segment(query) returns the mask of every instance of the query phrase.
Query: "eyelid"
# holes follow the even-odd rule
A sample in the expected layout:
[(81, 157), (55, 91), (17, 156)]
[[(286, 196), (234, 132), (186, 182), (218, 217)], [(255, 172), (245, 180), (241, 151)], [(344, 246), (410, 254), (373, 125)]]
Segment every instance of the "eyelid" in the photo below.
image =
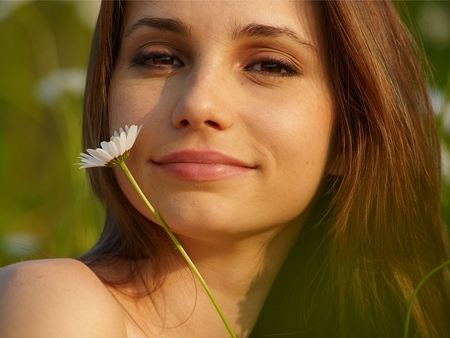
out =
[[(171, 49), (165, 46), (155, 46), (151, 48), (143, 48), (138, 51), (131, 57), (129, 69), (130, 68), (141, 65), (150, 67), (161, 68), (172, 66), (173, 68), (177, 68), (185, 64), (182, 59), (178, 54), (179, 53), (174, 53)], [(147, 61), (153, 58), (162, 57), (165, 56), (171, 57), (176, 60), (178, 60), (178, 64), (168, 65), (146, 65)]]
[[(252, 61), (243, 69), (250, 72), (254, 72), (263, 74), (267, 74), (269, 76), (288, 77), (293, 76), (297, 76), (302, 74), (302, 70), (294, 63), (281, 58), (270, 56), (262, 56)], [(286, 74), (280, 73), (276, 73), (268, 72), (260, 70), (252, 70), (251, 67), (261, 63), (272, 63), (280, 65), (280, 67), (286, 70)]]

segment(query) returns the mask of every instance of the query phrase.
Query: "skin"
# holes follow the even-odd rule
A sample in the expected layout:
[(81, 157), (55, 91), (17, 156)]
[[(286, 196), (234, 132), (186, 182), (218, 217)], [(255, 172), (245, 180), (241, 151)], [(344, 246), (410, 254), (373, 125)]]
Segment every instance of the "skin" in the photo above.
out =
[[(333, 158), (330, 148), (335, 111), (318, 14), (311, 4), (304, 2), (262, 0), (254, 1), (134, 1), (127, 3), (125, 29), (109, 92), (110, 131), (132, 124), (144, 125), (127, 161), (128, 166), (147, 197), (176, 234), (206, 280), (236, 334), (241, 338), (249, 335), (272, 283), (314, 203)], [(144, 291), (147, 282), (152, 280), (150, 264), (143, 267), (143, 280), (134, 280), (115, 288), (104, 287), (90, 270), (71, 260), (28, 263), (16, 266), (0, 273), (0, 337), (52, 337), (48, 323), (56, 322), (53, 316), (73, 319), (71, 332), (84, 332), (73, 337), (229, 337), (228, 333), (206, 295), (174, 250), (163, 285), (149, 296), (138, 299), (127, 297), (123, 292)], [(211, 150), (238, 160), (246, 165), (198, 164), (178, 159), (177, 164), (166, 164), (163, 157), (178, 151), (205, 155), (211, 162)], [(137, 195), (120, 169), (116, 168), (116, 175), (125, 194), (134, 206), (151, 220), (156, 221)], [(37, 322), (44, 327), (41, 335), (30, 329), (24, 335), (13, 335), (14, 329), (26, 330)], [(177, 20), (179, 29), (167, 26), (167, 19)], [(24, 296), (31, 293), (34, 298), (32, 305), (25, 303)], [(33, 316), (43, 305), (48, 310), (40, 317)], [(11, 282), (15, 278), (21, 281), (19, 289)], [(70, 271), (63, 275), (57, 273), (61, 267)], [(55, 314), (47, 308), (61, 306)], [(278, 32), (268, 31), (267, 26), (277, 27)], [(21, 318), (24, 307), (31, 314)], [(36, 271), (45, 277), (34, 279)], [(93, 306), (80, 306), (85, 300)], [(157, 17), (160, 27), (153, 27)]]

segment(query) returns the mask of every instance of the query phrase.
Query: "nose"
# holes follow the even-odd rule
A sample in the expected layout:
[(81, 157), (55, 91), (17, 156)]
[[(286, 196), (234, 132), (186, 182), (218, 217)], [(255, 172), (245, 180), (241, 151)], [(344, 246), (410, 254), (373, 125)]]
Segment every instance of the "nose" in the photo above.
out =
[(223, 130), (227, 129), (233, 124), (234, 112), (231, 108), (233, 100), (233, 96), (230, 83), (224, 75), (212, 69), (204, 69), (193, 71), (186, 79), (186, 83), (183, 84), (183, 93), (172, 114), (172, 121), (173, 125), (180, 129), (205, 130), (209, 129), (214, 130)]

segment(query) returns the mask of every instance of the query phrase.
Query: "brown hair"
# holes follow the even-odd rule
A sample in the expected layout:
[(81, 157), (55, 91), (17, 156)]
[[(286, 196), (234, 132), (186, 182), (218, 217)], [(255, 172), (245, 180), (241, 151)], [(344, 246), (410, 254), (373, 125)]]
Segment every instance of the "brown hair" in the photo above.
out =
[[(89, 169), (89, 176), (94, 192), (106, 207), (106, 218), (102, 234), (94, 247), (79, 258), (92, 267), (103, 263), (116, 264), (127, 261), (121, 266), (124, 276), (99, 276), (102, 280), (113, 284), (127, 281), (138, 273), (141, 260), (151, 256), (155, 271), (161, 272), (164, 261), (159, 258), (157, 249), (166, 246), (158, 244), (163, 242), (167, 243), (168, 239), (162, 228), (154, 224), (139, 213), (129, 202), (122, 192), (111, 167)], [(94, 34), (92, 45), (85, 90), (83, 124), (83, 145), (85, 149), (98, 147), (101, 141), (110, 139), (108, 109), (108, 90), (115, 62), (119, 49), (124, 18), (124, 1), (102, 1), (100, 12)]]
[[(335, 196), (334, 220), (331, 232), (332, 239), (331, 264), (335, 277), (340, 283), (340, 300), (354, 299), (358, 310), (363, 313), (372, 308), (379, 312), (377, 316), (383, 316), (383, 300), (394, 295), (399, 307), (398, 312), (403, 313), (415, 287), (428, 272), (449, 258), (448, 239), (442, 217), (440, 199), (440, 153), (433, 114), (421, 70), (419, 50), (403, 25), (392, 3), (385, 1), (327, 1), (322, 3), (327, 28), (331, 75), (334, 84), (339, 113), (337, 131), (339, 159), (336, 167), (343, 168), (342, 182)], [(442, 272), (424, 285), (414, 306), (413, 316), (421, 337), (441, 337), (450, 335), (447, 315), (450, 309), (448, 272)]]
[[(390, 1), (319, 1), (323, 15), (331, 76), (335, 90), (338, 113), (336, 128), (337, 152), (336, 171), (341, 173), (339, 183), (335, 185), (328, 265), (340, 300), (340, 329), (343, 337), (349, 336), (350, 329), (346, 320), (346, 305), (354, 307), (363, 317), (382, 316), (388, 324), (390, 314), (384, 305), (387, 300), (396, 304), (395, 310), (403, 319), (409, 298), (422, 277), (449, 258), (448, 240), (440, 208), (440, 153), (434, 119), (421, 69), (425, 66), (420, 57), (421, 53), (403, 25)], [(156, 267), (164, 267), (164, 259), (158, 250), (166, 237), (159, 228), (138, 213), (123, 195), (110, 168), (97, 168), (89, 171), (93, 189), (105, 205), (107, 214), (104, 231), (97, 244), (81, 259), (93, 266), (95, 262), (124, 258), (138, 270), (140, 260), (150, 256)], [(86, 88), (83, 133), (85, 148), (97, 147), (101, 141), (109, 138), (107, 97), (109, 84), (120, 43), (124, 11), (124, 1), (103, 1), (93, 41)], [(413, 310), (413, 324), (422, 337), (439, 337), (450, 336), (450, 325), (446, 317), (450, 310), (450, 276), (446, 268), (431, 278), (420, 291)], [(379, 328), (380, 336), (390, 336), (386, 323), (386, 329)]]

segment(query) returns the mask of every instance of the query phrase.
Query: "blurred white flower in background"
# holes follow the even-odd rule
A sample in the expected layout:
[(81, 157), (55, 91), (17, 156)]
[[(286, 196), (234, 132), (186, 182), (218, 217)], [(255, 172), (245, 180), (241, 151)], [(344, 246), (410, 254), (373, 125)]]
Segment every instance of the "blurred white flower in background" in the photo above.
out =
[[(99, 11), (101, 2), (101, 0), (63, 0), (62, 2), (73, 5), (79, 18), (79, 20), (89, 28), (93, 29), (95, 26)], [(1, 21), (13, 15), (14, 15), (15, 11), (20, 8), (24, 4), (36, 0), (0, 0), (0, 21)]]
[(446, 103), (445, 95), (442, 89), (436, 88), (429, 88), (429, 93), (431, 100), (432, 107), (434, 112), (437, 117), (442, 117), (442, 121), (445, 132), (450, 133), (450, 103), (448, 99)]
[(418, 22), (419, 28), (422, 34), (430, 41), (438, 47), (440, 45), (443, 50), (450, 45), (450, 12), (445, 10), (445, 7), (439, 6), (438, 4), (431, 2), (424, 2), (420, 9), (418, 17)]
[(24, 4), (28, 2), (30, 2), (30, 0), (2, 0), (4, 1), (0, 1), (0, 21), (4, 20), (5, 19), (14, 14), (15, 11)]
[[(444, 93), (441, 89), (431, 88), (429, 90), (432, 106), (436, 116), (441, 119), (441, 121), (444, 133), (450, 134), (450, 103), (448, 100), (446, 101)], [(449, 146), (442, 142), (441, 146), (442, 168), (442, 176), (443, 180), (450, 183), (450, 151)]]
[(442, 168), (442, 179), (446, 182), (450, 183), (450, 150), (446, 148), (444, 144), (442, 147), (441, 153), (441, 157), (442, 163), (441, 162)]
[(84, 1), (75, 1), (75, 7), (80, 21), (84, 24), (89, 28), (94, 29), (97, 19), (100, 8), (101, 0), (86, 0)]
[(56, 104), (61, 95), (65, 93), (70, 93), (80, 97), (83, 95), (86, 75), (86, 70), (82, 68), (72, 68), (70, 69), (62, 69), (49, 74), (44, 78), (38, 81), (35, 88), (35, 95), (38, 101), (44, 104), (49, 105)]
[(29, 233), (6, 233), (1, 240), (1, 248), (3, 252), (10, 256), (21, 257), (28, 256), (39, 253), (40, 248), (41, 246), (39, 238), (35, 234)]

